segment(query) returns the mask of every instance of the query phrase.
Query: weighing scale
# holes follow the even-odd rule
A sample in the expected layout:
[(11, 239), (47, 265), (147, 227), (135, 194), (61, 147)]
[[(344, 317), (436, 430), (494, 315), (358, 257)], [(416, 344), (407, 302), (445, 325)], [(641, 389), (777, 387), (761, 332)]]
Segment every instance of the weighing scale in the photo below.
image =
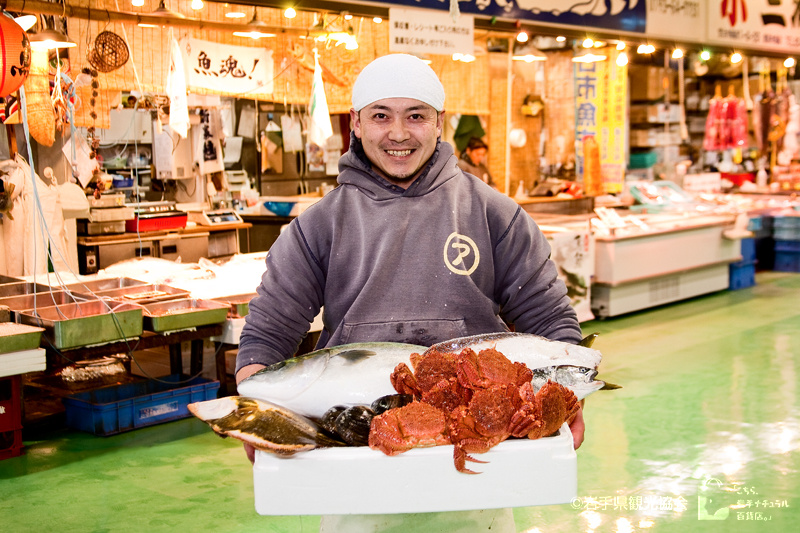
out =
[(204, 210), (200, 212), (190, 212), (189, 215), (191, 221), (198, 224), (210, 226), (237, 223), (241, 223), (242, 221), (241, 217), (235, 210), (228, 208), (220, 208), (222, 209), (208, 210)]

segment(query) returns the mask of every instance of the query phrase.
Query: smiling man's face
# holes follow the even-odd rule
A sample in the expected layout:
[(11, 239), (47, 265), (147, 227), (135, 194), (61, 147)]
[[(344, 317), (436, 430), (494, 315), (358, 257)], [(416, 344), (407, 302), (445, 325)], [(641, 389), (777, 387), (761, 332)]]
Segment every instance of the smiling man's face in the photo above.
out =
[(353, 122), (355, 136), (361, 140), (365, 154), (373, 165), (373, 169), (391, 183), (406, 188), (416, 179), (422, 169), (434, 152), (443, 127), (444, 111), (438, 112), (431, 106), (415, 99), (405, 98), (386, 98), (367, 105), (358, 112), (351, 110), (351, 118)]

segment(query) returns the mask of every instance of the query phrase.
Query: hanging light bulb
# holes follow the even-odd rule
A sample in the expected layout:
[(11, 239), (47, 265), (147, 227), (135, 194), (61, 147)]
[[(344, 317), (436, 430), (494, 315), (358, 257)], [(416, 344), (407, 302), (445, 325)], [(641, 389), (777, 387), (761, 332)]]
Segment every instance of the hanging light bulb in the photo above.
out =
[(556, 39), (557, 42), (564, 42), (566, 41), (566, 37), (564, 36), (557, 36)]
[(591, 38), (587, 38), (583, 41), (582, 46), (585, 48), (592, 48), (594, 44), (594, 42)]
[(527, 33), (524, 30), (519, 32), (516, 36), (516, 40), (517, 42), (524, 43), (528, 41), (529, 37)]
[(346, 20), (351, 20), (353, 17), (353, 15), (348, 13), (349, 14), (344, 14), (343, 18)]
[(624, 42), (620, 41), (619, 41), (616, 46), (616, 48), (618, 51), (622, 51), (623, 50), (626, 48), (626, 44)]
[(131, 2), (132, 6), (137, 7), (142, 7), (144, 4), (144, 0), (132, 0)]
[(731, 55), (730, 60), (731, 64), (736, 64), (742, 61), (743, 57), (740, 53), (736, 52)]
[(795, 66), (796, 64), (796, 60), (792, 57), (788, 57), (783, 63), (786, 68), (791, 68)]
[(703, 61), (708, 61), (711, 57), (711, 53), (708, 51), (705, 50), (701, 52), (700, 57)]
[(637, 53), (640, 54), (644, 54), (646, 53), (647, 45), (643, 44), (640, 44), (637, 48)]
[(626, 53), (622, 52), (617, 56), (616, 60), (616, 64), (621, 67), (622, 67), (628, 64), (628, 57)]
[(294, 19), (297, 15), (297, 14), (294, 8), (290, 7), (291, 8), (287, 8), (284, 12), (284, 17), (290, 19)]
[(683, 50), (679, 48), (676, 48), (673, 52), (671, 57), (673, 58), (671, 59), (679, 59), (683, 57), (684, 55)]
[(204, 5), (204, 4), (203, 0), (192, 0), (191, 4), (191, 8), (194, 10), (199, 10), (203, 9)]
[(373, 18), (373, 22), (377, 24), (383, 23), (382, 22), (382, 18), (377, 16)]

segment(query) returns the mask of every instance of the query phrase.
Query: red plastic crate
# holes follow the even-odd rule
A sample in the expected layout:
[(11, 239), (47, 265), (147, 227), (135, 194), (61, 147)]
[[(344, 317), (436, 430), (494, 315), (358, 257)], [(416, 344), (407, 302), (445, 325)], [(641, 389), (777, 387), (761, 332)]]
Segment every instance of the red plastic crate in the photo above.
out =
[(0, 379), (0, 432), (7, 432), (20, 429), (22, 426), (22, 406), (21, 375), (8, 376)]
[(13, 431), (0, 432), (0, 460), (2, 460), (22, 455), (23, 451), (22, 434), (22, 429), (13, 430)]
[(188, 218), (188, 214), (184, 214), (140, 219), (136, 214), (133, 219), (126, 221), (126, 232), (131, 233), (142, 232), (155, 231), (185, 228)]

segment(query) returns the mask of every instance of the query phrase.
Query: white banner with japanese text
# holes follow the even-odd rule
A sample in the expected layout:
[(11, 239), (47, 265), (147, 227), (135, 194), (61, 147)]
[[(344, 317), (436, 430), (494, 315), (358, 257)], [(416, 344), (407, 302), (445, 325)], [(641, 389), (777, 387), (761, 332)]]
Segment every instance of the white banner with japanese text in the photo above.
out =
[(273, 93), (273, 52), (267, 49), (229, 45), (185, 37), (180, 42), (186, 74), (186, 84), (189, 89), (198, 88), (229, 94), (266, 93)]
[(744, 49), (755, 49), (771, 51), (784, 51), (790, 54), (795, 54), (800, 46), (800, 9), (797, 2), (792, 0), (709, 0), (707, 7), (708, 11), (708, 26), (707, 41), (712, 44), (723, 44)]
[(647, 11), (645, 35), (649, 37), (690, 42), (703, 42), (705, 37), (707, 12), (704, 3), (700, 0), (647, 0)]
[(390, 26), (389, 31), (390, 51), (397, 52), (424, 54), (428, 53), (450, 55), (455, 53), (468, 54), (474, 54), (474, 16), (461, 14), (454, 23), (450, 13), (424, 9), (389, 8), (389, 14)]

